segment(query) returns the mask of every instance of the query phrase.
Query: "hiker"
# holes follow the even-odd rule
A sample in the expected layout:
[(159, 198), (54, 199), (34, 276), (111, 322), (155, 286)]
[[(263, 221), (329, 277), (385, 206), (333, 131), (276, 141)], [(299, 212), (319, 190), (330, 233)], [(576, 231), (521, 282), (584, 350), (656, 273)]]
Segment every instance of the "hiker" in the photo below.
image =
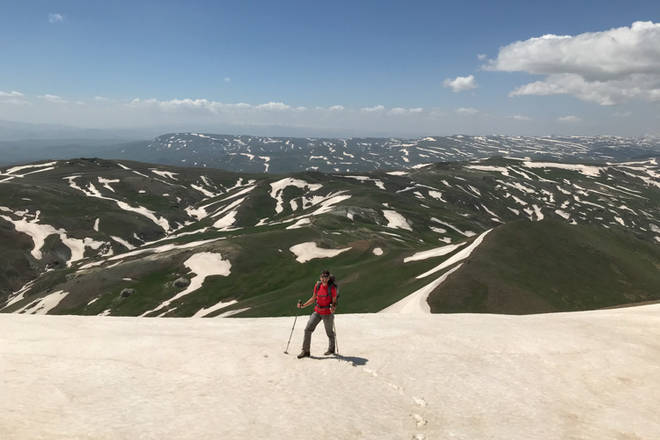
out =
[(324, 270), (321, 274), (320, 281), (315, 284), (312, 297), (304, 303), (298, 303), (297, 307), (302, 309), (313, 303), (316, 304), (313, 312), (304, 330), (304, 340), (302, 350), (298, 358), (310, 357), (310, 352), (311, 338), (312, 334), (321, 320), (323, 321), (326, 333), (329, 339), (329, 348), (323, 355), (330, 355), (335, 353), (334, 313), (337, 303), (337, 287), (334, 281), (334, 276), (331, 276), (329, 270)]

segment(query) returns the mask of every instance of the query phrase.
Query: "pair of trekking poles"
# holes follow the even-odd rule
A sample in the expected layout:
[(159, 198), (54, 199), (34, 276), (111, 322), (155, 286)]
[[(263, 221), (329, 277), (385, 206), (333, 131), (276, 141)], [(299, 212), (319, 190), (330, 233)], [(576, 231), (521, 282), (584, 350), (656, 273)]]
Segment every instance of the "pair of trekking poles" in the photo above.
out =
[[(290, 335), (286, 348), (284, 352), (286, 354), (288, 354), (288, 350), (291, 339), (293, 334), (297, 319), (298, 315), (297, 313), (294, 318), (294, 321)], [(335, 337), (335, 348), (337, 355), (339, 352), (338, 343), (336, 330), (335, 325), (333, 319), (333, 330)], [(302, 304), (302, 301), (299, 299), (297, 304), (300, 305)]]

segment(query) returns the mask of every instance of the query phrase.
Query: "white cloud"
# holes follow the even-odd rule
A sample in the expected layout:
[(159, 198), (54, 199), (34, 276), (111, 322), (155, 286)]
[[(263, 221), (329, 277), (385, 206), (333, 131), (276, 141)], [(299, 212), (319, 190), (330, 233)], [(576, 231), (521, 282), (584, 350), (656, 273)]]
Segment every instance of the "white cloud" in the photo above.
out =
[(400, 115), (408, 113), (408, 110), (404, 108), (398, 107), (394, 107), (396, 108), (392, 108), (388, 113), (392, 115)]
[(391, 109), (388, 113), (390, 115), (402, 115), (419, 113), (423, 112), (423, 108), (408, 108), (396, 107)]
[(576, 123), (581, 121), (582, 120), (578, 117), (573, 115), (565, 115), (567, 116), (562, 116), (557, 118), (558, 123), (559, 122), (566, 123)]
[(30, 102), (24, 99), (24, 94), (20, 92), (16, 91), (10, 91), (8, 92), (0, 91), (0, 104), (23, 105), (30, 105)]
[(57, 13), (49, 13), (48, 15), (48, 19), (50, 23), (58, 23), (63, 22), (65, 18), (63, 14)]
[(161, 101), (153, 98), (145, 99), (136, 98), (129, 102), (130, 107), (155, 108), (164, 111), (191, 110), (200, 110), (215, 113), (219, 110), (218, 106), (223, 104), (218, 103), (204, 99), (192, 99), (188, 98), (184, 99), (174, 99), (166, 101)]
[(501, 48), (496, 59), (489, 61), (484, 69), (510, 72), (521, 71), (539, 75), (546, 75), (544, 79), (520, 86), (511, 92), (509, 96), (570, 94), (585, 101), (606, 105), (612, 105), (635, 99), (660, 102), (660, 23), (646, 22), (635, 22), (629, 27), (622, 27), (599, 32), (593, 32), (570, 36), (547, 35), (513, 43)]
[(484, 61), (487, 57), (487, 55), (485, 54), (478, 54), (477, 56), (478, 60)]
[(459, 76), (452, 80), (450, 79), (445, 79), (443, 83), (444, 87), (452, 88), (452, 91), (456, 93), (468, 90), (477, 88), (477, 84), (473, 75), (468, 76), (464, 77)]
[(385, 110), (385, 107), (382, 105), (378, 105), (371, 107), (367, 107), (361, 108), (361, 111), (364, 112), (370, 113), (377, 112), (381, 112)]
[(345, 109), (345, 107), (341, 105), (334, 105), (330, 107), (329, 106), (328, 110), (333, 111), (344, 111)]
[(10, 97), (14, 98), (18, 97), (22, 97), (24, 96), (23, 93), (16, 91), (12, 91), (8, 92), (0, 91), (0, 98)]
[(514, 115), (511, 117), (515, 120), (522, 121), (530, 121), (531, 119), (530, 117), (523, 115)]
[(100, 96), (95, 96), (93, 99), (98, 102), (106, 102), (110, 101), (110, 99), (106, 97)]
[(230, 112), (254, 110), (282, 110), (291, 109), (291, 107), (283, 103), (275, 103), (271, 102), (255, 106), (245, 103), (230, 104), (204, 99), (193, 99), (189, 98), (181, 99), (174, 99), (162, 101), (154, 98), (147, 99), (135, 98), (128, 103), (128, 106), (136, 108), (151, 108), (160, 110), (166, 112), (187, 111), (202, 112), (217, 114), (223, 112)]
[(47, 94), (38, 96), (39, 98), (51, 103), (55, 103), (60, 104), (68, 103), (68, 101), (59, 96), (50, 94)]
[(231, 78), (229, 77), (225, 77), (224, 80), (224, 82), (228, 83), (231, 82)]
[(456, 113), (463, 115), (474, 115), (478, 113), (480, 111), (476, 109), (468, 107), (467, 108), (463, 107), (462, 108), (458, 108), (456, 111)]
[(268, 103), (257, 105), (255, 108), (259, 110), (278, 111), (282, 111), (291, 109), (292, 107), (284, 103), (280, 102), (268, 102)]

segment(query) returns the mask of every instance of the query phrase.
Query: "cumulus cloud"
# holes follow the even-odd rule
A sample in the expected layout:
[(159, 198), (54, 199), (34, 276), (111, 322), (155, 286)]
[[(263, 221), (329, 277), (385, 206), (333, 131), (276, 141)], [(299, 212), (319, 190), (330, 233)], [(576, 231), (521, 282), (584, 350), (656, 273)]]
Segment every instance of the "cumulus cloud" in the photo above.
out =
[(0, 104), (23, 105), (30, 105), (30, 102), (24, 99), (24, 94), (20, 92), (16, 91), (12, 91), (6, 92), (4, 91), (0, 91)]
[(576, 123), (581, 121), (582, 120), (578, 117), (573, 115), (565, 115), (567, 116), (562, 116), (557, 118), (557, 121), (563, 123)]
[(255, 108), (259, 110), (280, 111), (288, 110), (292, 108), (292, 107), (284, 103), (280, 102), (268, 102), (268, 103), (257, 105)]
[(477, 88), (477, 84), (473, 75), (468, 76), (464, 77), (459, 76), (452, 80), (448, 78), (444, 80), (443, 84), (444, 86), (452, 89), (452, 91), (456, 93), (472, 89)]
[(371, 107), (367, 107), (361, 108), (361, 111), (364, 112), (370, 113), (377, 112), (381, 112), (385, 110), (385, 107), (382, 105), (378, 105)]
[(50, 94), (46, 94), (44, 95), (40, 95), (38, 96), (39, 98), (51, 103), (63, 104), (68, 103), (68, 101), (59, 96)]
[(456, 114), (457, 113), (461, 115), (474, 115), (478, 113), (480, 111), (474, 108), (466, 107), (461, 107), (456, 110)]
[(522, 121), (530, 121), (531, 119), (530, 117), (523, 115), (514, 115), (511, 117), (515, 120)]
[(328, 110), (333, 111), (341, 111), (345, 110), (345, 107), (341, 105), (334, 105), (330, 107), (329, 106)]
[(487, 55), (485, 54), (478, 54), (477, 57), (478, 60), (482, 61), (486, 59), (487, 57)]
[(414, 114), (423, 112), (423, 108), (408, 108), (396, 107), (389, 110), (388, 114), (391, 115), (403, 115)]
[(396, 108), (392, 108), (388, 113), (392, 115), (396, 115), (407, 114), (408, 112), (408, 110), (404, 108), (398, 107), (394, 107)]
[(58, 23), (63, 22), (65, 18), (63, 14), (57, 13), (49, 13), (48, 15), (48, 19), (50, 23)]
[(182, 99), (158, 100), (153, 98), (147, 99), (135, 98), (128, 103), (129, 107), (140, 108), (148, 108), (160, 110), (166, 112), (189, 111), (210, 113), (215, 114), (227, 111), (248, 110), (253, 110), (257, 109), (262, 110), (290, 108), (288, 105), (281, 103), (267, 103), (256, 106), (244, 103), (229, 104), (205, 99), (194, 99), (188, 98)]
[(11, 98), (22, 97), (24, 96), (23, 93), (16, 91), (12, 91), (8, 92), (0, 91), (0, 98), (11, 97)]
[(546, 76), (541, 80), (520, 86), (511, 92), (509, 96), (569, 94), (585, 101), (606, 105), (612, 105), (635, 99), (660, 102), (660, 23), (646, 22), (635, 22), (629, 27), (622, 27), (599, 32), (584, 33), (574, 36), (547, 35), (513, 43), (501, 48), (496, 59), (488, 61), (484, 69), (510, 72), (519, 71)]

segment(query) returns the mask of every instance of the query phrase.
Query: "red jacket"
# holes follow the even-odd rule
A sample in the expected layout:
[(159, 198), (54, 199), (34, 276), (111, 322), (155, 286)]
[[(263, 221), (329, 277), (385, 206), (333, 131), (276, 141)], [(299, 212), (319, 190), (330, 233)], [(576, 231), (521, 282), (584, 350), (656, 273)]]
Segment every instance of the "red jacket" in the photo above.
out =
[[(324, 286), (320, 282), (315, 285), (314, 290), (316, 294), (316, 305), (314, 311), (322, 315), (326, 315), (331, 314), (330, 307), (333, 301), (336, 301), (337, 295), (337, 290), (335, 286)], [(328, 287), (330, 287), (330, 292), (328, 292)]]

